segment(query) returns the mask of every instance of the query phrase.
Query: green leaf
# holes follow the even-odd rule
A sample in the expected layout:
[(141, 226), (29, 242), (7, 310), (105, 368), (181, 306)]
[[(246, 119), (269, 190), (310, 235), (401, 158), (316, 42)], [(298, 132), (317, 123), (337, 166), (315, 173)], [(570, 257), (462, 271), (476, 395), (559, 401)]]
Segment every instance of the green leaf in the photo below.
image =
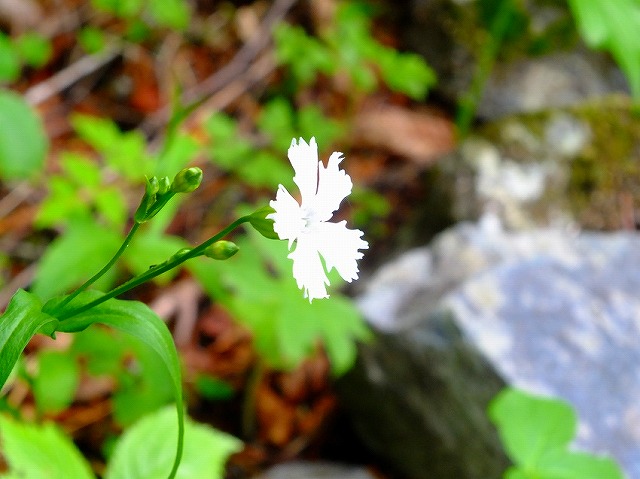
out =
[(97, 53), (103, 50), (106, 44), (105, 36), (102, 30), (98, 28), (90, 26), (85, 26), (77, 33), (77, 39), (81, 46), (87, 53), (92, 54)]
[(56, 318), (42, 312), (42, 305), (37, 295), (19, 289), (12, 298), (6, 310), (0, 317), (0, 390), (5, 383), (20, 355), (30, 340), (36, 333), (41, 331), (52, 335), (58, 322)]
[(18, 422), (4, 415), (0, 415), (0, 435), (2, 442), (2, 453), (9, 466), (9, 475), (2, 475), (5, 478), (56, 479), (95, 479), (90, 467), (71, 440), (66, 436), (52, 423), (46, 423), (40, 426)]
[[(137, 339), (147, 345), (151, 350), (155, 352), (169, 373), (175, 397), (178, 420), (177, 450), (175, 456), (173, 473), (182, 455), (184, 420), (181, 374), (178, 355), (171, 335), (165, 323), (147, 306), (139, 302), (111, 299), (62, 321), (58, 326), (58, 331), (73, 332), (80, 331), (95, 323), (103, 324), (123, 332)], [(73, 309), (89, 303), (103, 295), (94, 291), (87, 291), (79, 295), (67, 308)], [(54, 300), (46, 304), (44, 310), (53, 311), (60, 300)], [(58, 314), (63, 317), (65, 309)], [(169, 474), (169, 468), (166, 469), (165, 476)]]
[(35, 32), (29, 32), (20, 36), (15, 43), (16, 47), (24, 62), (28, 65), (37, 68), (44, 66), (49, 60), (52, 54), (52, 47), (50, 41), (45, 37)]
[(289, 147), (293, 138), (297, 137), (294, 126), (294, 112), (290, 102), (286, 99), (282, 97), (276, 97), (263, 106), (257, 121), (260, 131), (269, 135), (275, 149), (282, 151), (286, 151)]
[(48, 141), (40, 119), (26, 103), (21, 96), (6, 90), (0, 90), (0, 178), (7, 180), (24, 179), (30, 178), (41, 171), (43, 167), (48, 146)]
[[(124, 433), (117, 443), (104, 479), (164, 479), (171, 466), (171, 451), (176, 439), (177, 431), (175, 420), (175, 411), (171, 408), (165, 408), (142, 419)], [(224, 466), (229, 456), (242, 449), (242, 442), (233, 437), (187, 419), (184, 434), (184, 455), (176, 476), (180, 479), (192, 479), (199, 478), (222, 479), (224, 475)]]
[(606, 49), (611, 53), (627, 77), (635, 100), (640, 100), (640, 39), (637, 34), (640, 29), (640, 2), (636, 0), (569, 0), (569, 4), (575, 17), (581, 34), (590, 47)]
[(107, 165), (113, 170), (134, 181), (143, 179), (145, 174), (150, 175), (152, 170), (152, 163), (145, 153), (146, 143), (142, 134), (138, 131), (122, 132), (112, 120), (86, 115), (78, 115), (71, 117), (71, 122), (78, 135), (98, 152), (102, 154)]
[[(39, 263), (32, 288), (33, 292), (42, 298), (47, 299), (64, 292), (95, 274), (103, 265), (107, 263), (118, 249), (123, 239), (120, 234), (90, 221), (75, 221), (70, 224), (66, 233), (53, 241), (48, 248)], [(95, 287), (99, 289), (109, 285), (113, 282), (116, 270), (112, 269), (95, 283)]]
[(204, 375), (199, 375), (196, 379), (195, 385), (199, 394), (205, 398), (214, 400), (229, 399), (233, 396), (235, 392), (233, 387), (228, 383), (215, 377)]
[(0, 33), (0, 82), (13, 82), (20, 76), (21, 67), (19, 55), (11, 41), (11, 40), (8, 36), (1, 32)]
[(325, 116), (323, 112), (318, 107), (311, 105), (300, 109), (298, 120), (300, 135), (308, 140), (315, 135), (318, 144), (327, 146), (334, 142), (339, 136), (343, 129), (340, 123)]
[(318, 342), (323, 344), (330, 360), (333, 373), (339, 376), (351, 367), (355, 359), (357, 341), (369, 339), (369, 332), (357, 310), (347, 299), (334, 292), (330, 298), (309, 303), (298, 288), (291, 272), (291, 262), (287, 257), (287, 243), (283, 241), (266, 241), (251, 230), (249, 238), (241, 238), (237, 241), (242, 253), (222, 263), (208, 264), (193, 262), (189, 266), (209, 294), (222, 304), (240, 321), (252, 330), (256, 347), (261, 356), (273, 367), (285, 369), (294, 368), (304, 359), (317, 350)]
[(190, 12), (187, 3), (183, 0), (155, 0), (147, 3), (147, 7), (152, 18), (161, 26), (165, 26), (180, 31), (185, 30), (188, 25), (190, 18)]
[(603, 457), (597, 457), (587, 453), (562, 450), (555, 450), (543, 456), (537, 466), (539, 476), (545, 479), (623, 479), (623, 475), (619, 467), (611, 458)]
[(72, 354), (61, 351), (50, 350), (39, 352), (38, 357), (38, 371), (33, 380), (32, 389), (39, 411), (43, 413), (55, 413), (66, 409), (73, 401), (80, 377), (80, 370), (75, 358)]
[(615, 462), (609, 458), (595, 456), (589, 453), (570, 451), (569, 445), (575, 433), (577, 420), (574, 411), (568, 403), (556, 399), (536, 397), (519, 390), (508, 388), (499, 393), (489, 405), (489, 416), (497, 427), (506, 451), (516, 465), (505, 473), (505, 479), (623, 479), (623, 474)]
[(391, 49), (386, 49), (387, 53), (379, 56), (379, 63), (381, 67), (383, 79), (388, 86), (393, 90), (403, 93), (416, 100), (423, 100), (427, 93), (430, 87), (434, 85), (436, 80), (435, 73), (428, 66), (422, 57), (416, 54), (403, 53), (399, 53)]
[(555, 399), (535, 397), (517, 389), (507, 389), (499, 394), (491, 403), (489, 413), (492, 420), (498, 428), (507, 452), (516, 463), (525, 467), (533, 467), (545, 453), (551, 450), (566, 447), (572, 439), (575, 433), (577, 422), (576, 416), (570, 405), (565, 402)]

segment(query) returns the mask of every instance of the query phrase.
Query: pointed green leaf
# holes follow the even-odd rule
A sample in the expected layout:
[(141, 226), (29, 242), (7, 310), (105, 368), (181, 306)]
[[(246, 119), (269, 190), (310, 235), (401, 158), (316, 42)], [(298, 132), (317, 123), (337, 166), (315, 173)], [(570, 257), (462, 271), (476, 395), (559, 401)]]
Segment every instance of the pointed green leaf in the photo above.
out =
[[(174, 476), (182, 454), (184, 419), (181, 374), (179, 360), (173, 339), (165, 323), (144, 303), (133, 301), (111, 299), (88, 310), (61, 321), (58, 327), (58, 331), (75, 332), (86, 329), (91, 324), (100, 323), (114, 328), (130, 335), (145, 343), (148, 347), (156, 353), (167, 369), (170, 376), (175, 396), (178, 421), (178, 441), (172, 473), (170, 477)], [(67, 312), (99, 298), (101, 294), (94, 291), (88, 291), (81, 294), (67, 306)], [(61, 300), (51, 301), (45, 305), (45, 311), (52, 311)], [(64, 310), (59, 312), (60, 318), (64, 314)]]
[(5, 312), (0, 317), (0, 388), (4, 385), (14, 365), (31, 338), (38, 332), (42, 331), (50, 334), (54, 331), (58, 320), (41, 311), (42, 304), (36, 295), (19, 289), (12, 298)]

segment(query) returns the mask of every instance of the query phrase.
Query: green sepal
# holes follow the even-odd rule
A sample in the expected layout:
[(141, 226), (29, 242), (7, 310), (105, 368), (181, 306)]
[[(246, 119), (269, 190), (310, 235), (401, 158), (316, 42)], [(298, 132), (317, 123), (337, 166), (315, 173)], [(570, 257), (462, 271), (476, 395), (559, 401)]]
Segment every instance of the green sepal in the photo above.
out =
[(275, 210), (268, 205), (257, 210), (249, 216), (249, 221), (253, 228), (263, 236), (269, 239), (280, 239), (274, 228), (274, 221), (266, 217), (270, 214), (275, 213)]

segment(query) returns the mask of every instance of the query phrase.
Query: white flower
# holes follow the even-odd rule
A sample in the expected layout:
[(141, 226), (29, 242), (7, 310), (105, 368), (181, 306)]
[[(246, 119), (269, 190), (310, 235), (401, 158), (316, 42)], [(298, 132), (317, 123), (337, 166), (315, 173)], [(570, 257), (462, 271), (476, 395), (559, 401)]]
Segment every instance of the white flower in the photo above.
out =
[[(348, 229), (345, 221), (334, 223), (329, 221), (343, 199), (351, 193), (352, 185), (350, 177), (338, 167), (343, 158), (342, 153), (334, 152), (330, 157), (326, 168), (319, 160), (316, 141), (313, 137), (308, 145), (301, 137), (298, 144), (294, 138), (287, 153), (295, 172), (294, 181), (300, 189), (301, 204), (280, 184), (275, 200), (269, 204), (276, 211), (266, 217), (274, 221), (274, 229), (280, 239), (288, 240), (290, 250), (295, 240), (295, 250), (287, 256), (293, 260), (293, 275), (305, 296), (311, 302), (314, 298), (328, 298), (326, 287), (329, 283), (326, 273), (335, 267), (342, 278), (349, 282), (358, 278), (357, 260), (364, 255), (357, 250), (368, 248), (368, 243), (361, 239), (363, 231)], [(321, 255), (324, 260), (324, 267), (321, 260)]]

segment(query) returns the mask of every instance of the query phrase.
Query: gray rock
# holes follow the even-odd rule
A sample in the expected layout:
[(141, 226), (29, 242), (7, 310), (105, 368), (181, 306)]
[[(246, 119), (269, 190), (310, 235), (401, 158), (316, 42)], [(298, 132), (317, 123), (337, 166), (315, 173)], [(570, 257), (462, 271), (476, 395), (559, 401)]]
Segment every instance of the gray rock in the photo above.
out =
[(362, 467), (350, 466), (325, 462), (317, 462), (297, 461), (277, 465), (264, 472), (256, 479), (375, 479), (374, 476)]
[(567, 400), (576, 408), (580, 423), (576, 446), (592, 452), (609, 454), (618, 460), (631, 478), (640, 478), (640, 296), (640, 235), (633, 233), (585, 233), (556, 229), (541, 229), (517, 233), (505, 232), (496, 217), (485, 216), (479, 224), (461, 224), (437, 237), (430, 247), (413, 250), (379, 270), (357, 302), (376, 332), (376, 341), (363, 346), (357, 365), (339, 384), (339, 392), (364, 443), (409, 477), (470, 478), (476, 479), (499, 478), (507, 463), (486, 415), (487, 402), (506, 384)]
[[(521, 17), (511, 23), (521, 22), (516, 35), (513, 31), (501, 46), (500, 55), (490, 70), (476, 113), (481, 118), (493, 120), (515, 113), (530, 112), (570, 105), (618, 92), (628, 93), (627, 83), (619, 69), (606, 54), (590, 50), (583, 45), (576, 32), (573, 19), (565, 3), (540, 0), (526, 0), (515, 4), (522, 7)], [(410, 4), (410, 13), (404, 36), (409, 48), (422, 54), (438, 75), (440, 92), (454, 102), (461, 101), (469, 90), (476, 72), (478, 60), (489, 42), (486, 24), (478, 6), (481, 2), (458, 0), (412, 0)], [(540, 44), (548, 44), (543, 52), (528, 56), (526, 52), (537, 50)]]
[[(568, 227), (575, 224), (587, 229), (612, 230), (633, 228), (637, 221), (635, 212), (640, 204), (640, 171), (637, 167), (637, 153), (640, 148), (640, 120), (624, 97), (611, 97), (601, 101), (569, 108), (551, 110), (534, 114), (522, 114), (487, 123), (462, 142), (455, 152), (437, 163), (435, 178), (440, 189), (449, 192), (451, 217), (456, 221), (474, 221), (487, 212), (497, 213), (509, 229), (524, 229), (539, 226)], [(424, 206), (426, 218), (428, 211), (443, 207), (435, 201)]]

